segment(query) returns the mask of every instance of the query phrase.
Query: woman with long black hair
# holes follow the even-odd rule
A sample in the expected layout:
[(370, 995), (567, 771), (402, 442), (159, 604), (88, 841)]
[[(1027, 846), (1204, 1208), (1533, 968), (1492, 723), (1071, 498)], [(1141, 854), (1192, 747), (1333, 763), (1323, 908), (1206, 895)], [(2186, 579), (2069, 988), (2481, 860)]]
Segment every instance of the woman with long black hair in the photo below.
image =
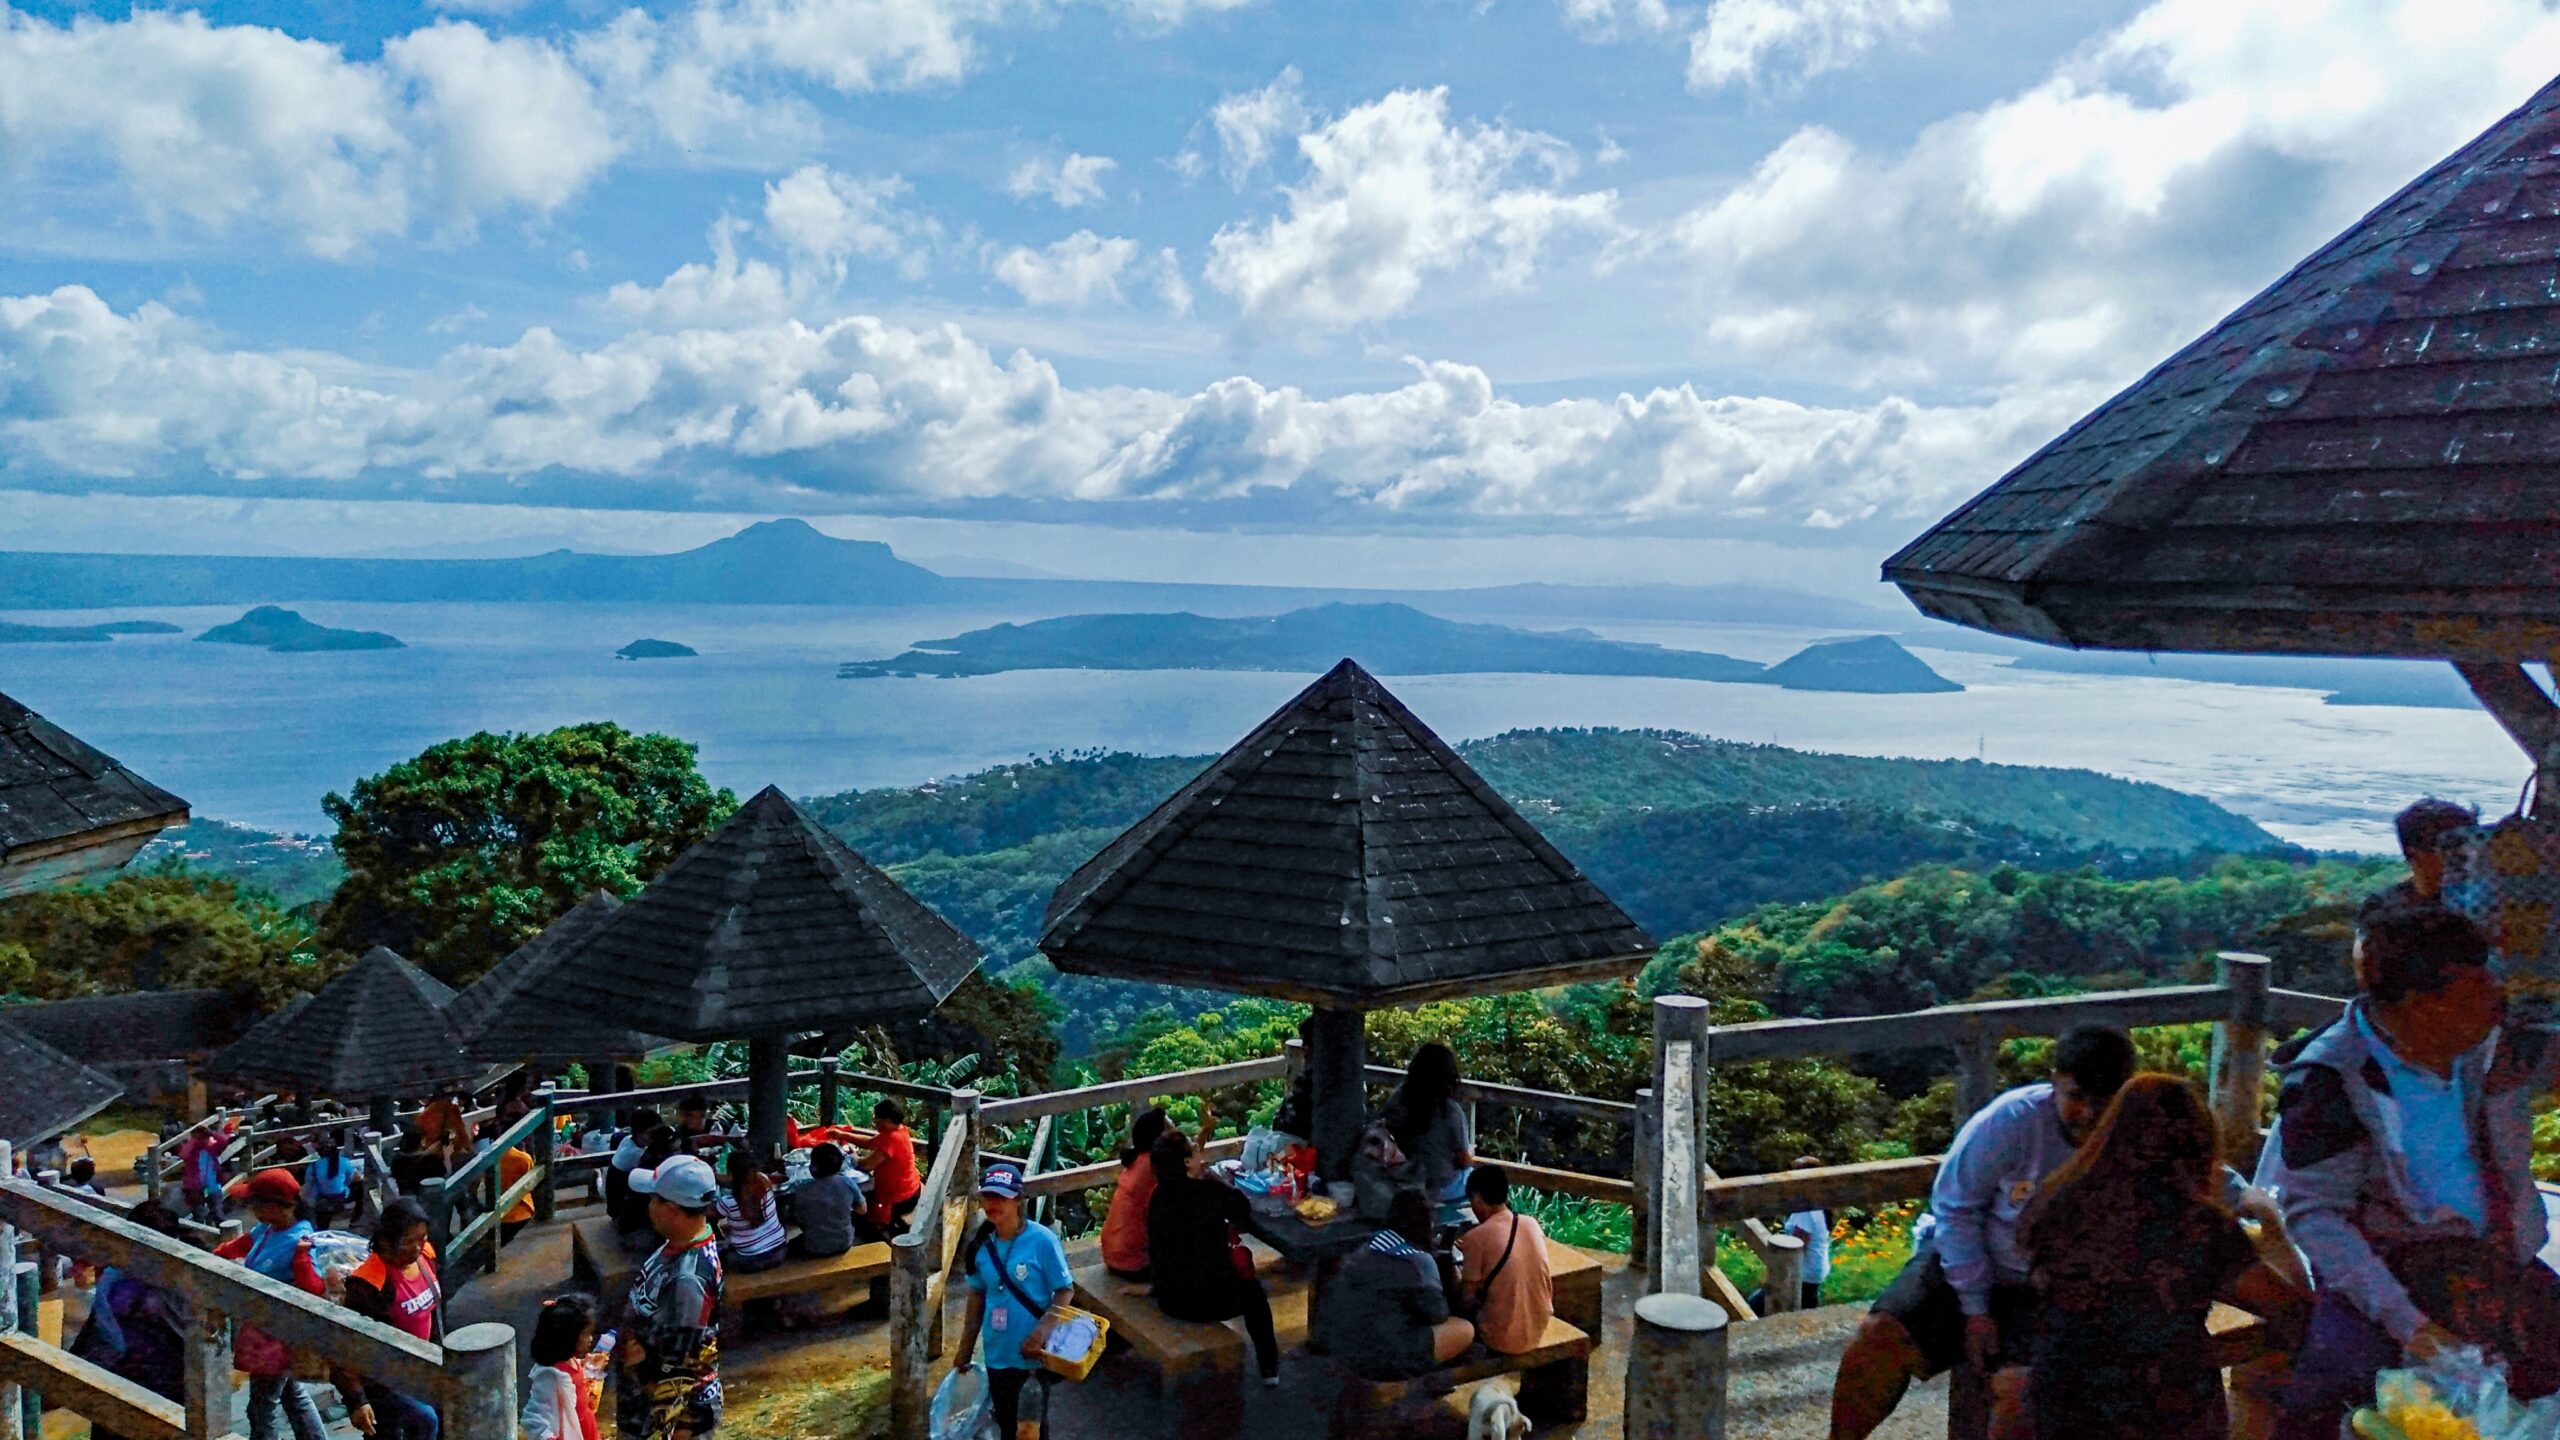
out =
[(1435, 1207), (1462, 1199), (1465, 1171), (1474, 1164), (1471, 1136), (1463, 1108), (1455, 1096), (1462, 1077), (1454, 1054), (1445, 1044), (1430, 1042), (1418, 1048), (1397, 1093), (1387, 1108), (1383, 1120), (1406, 1159), (1400, 1181), (1420, 1188)]
[(1239, 1236), (1250, 1217), (1248, 1202), (1232, 1187), (1197, 1173), (1193, 1146), (1187, 1137), (1168, 1126), (1153, 1140), (1149, 1157), (1155, 1188), (1147, 1209), (1147, 1244), (1157, 1305), (1169, 1318), (1210, 1324), (1240, 1318), (1245, 1322), (1266, 1387), (1278, 1385), (1279, 1356), (1272, 1313), (1261, 1281), (1240, 1261)]

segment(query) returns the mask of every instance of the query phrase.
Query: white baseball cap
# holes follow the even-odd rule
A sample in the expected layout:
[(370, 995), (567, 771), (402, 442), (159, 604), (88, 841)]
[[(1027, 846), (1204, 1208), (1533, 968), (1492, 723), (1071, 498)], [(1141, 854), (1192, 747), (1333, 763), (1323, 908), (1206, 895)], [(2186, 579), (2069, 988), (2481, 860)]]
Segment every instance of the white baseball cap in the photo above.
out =
[(718, 1191), (718, 1183), (712, 1168), (700, 1158), (679, 1155), (666, 1160), (653, 1169), (634, 1170), (628, 1181), (633, 1192), (662, 1198), (675, 1205), (689, 1209), (704, 1209), (710, 1206)]

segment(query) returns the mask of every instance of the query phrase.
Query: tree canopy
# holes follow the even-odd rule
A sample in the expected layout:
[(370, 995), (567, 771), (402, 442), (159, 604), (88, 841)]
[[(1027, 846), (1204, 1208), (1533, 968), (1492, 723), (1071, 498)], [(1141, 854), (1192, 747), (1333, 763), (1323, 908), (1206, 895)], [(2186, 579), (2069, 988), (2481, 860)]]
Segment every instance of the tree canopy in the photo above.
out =
[(99, 884), (49, 890), (0, 901), (0, 987), (24, 999), (49, 1000), (141, 990), (214, 988), (252, 995), (268, 1010), (321, 984), (336, 969), (319, 959), (310, 925), (263, 894), (218, 876), (167, 867), (122, 874)]
[(453, 986), (466, 984), (597, 888), (629, 897), (736, 810), (734, 795), (711, 787), (696, 768), (694, 745), (660, 734), (635, 734), (607, 721), (527, 734), (483, 732), (438, 744), (323, 801), (338, 830), (332, 843), (347, 872), (323, 919), (320, 940), (329, 952), (351, 956), (383, 944)]

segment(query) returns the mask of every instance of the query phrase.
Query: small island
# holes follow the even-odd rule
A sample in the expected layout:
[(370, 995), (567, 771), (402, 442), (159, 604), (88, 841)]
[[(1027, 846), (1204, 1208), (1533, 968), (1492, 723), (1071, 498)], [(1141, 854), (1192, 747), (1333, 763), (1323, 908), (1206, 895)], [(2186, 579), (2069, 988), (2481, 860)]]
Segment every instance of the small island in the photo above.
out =
[(167, 634), (182, 633), (182, 627), (160, 621), (118, 621), (89, 625), (49, 626), (0, 621), (0, 644), (45, 643), (104, 643), (122, 635)]
[(616, 652), (617, 659), (635, 660), (696, 657), (698, 652), (684, 644), (658, 639), (643, 638), (632, 642)]
[(1197, 669), (1320, 673), (1347, 655), (1386, 675), (1513, 673), (1686, 679), (1868, 693), (1943, 693), (1961, 689), (1884, 636), (1819, 644), (1776, 667), (1709, 652), (1606, 639), (1586, 630), (1539, 631), (1447, 620), (1401, 604), (1325, 604), (1276, 616), (1231, 618), (1182, 613), (1077, 615), (1025, 624), (1001, 624), (950, 638), (922, 641), (900, 656), (841, 664), (839, 678), (954, 678), (1030, 669), (1144, 670)]
[(396, 649), (405, 647), (404, 642), (381, 632), (338, 629), (314, 623), (296, 612), (272, 605), (254, 608), (237, 621), (210, 629), (197, 637), (197, 641), (254, 646), (281, 653)]
[(1762, 678), (1763, 682), (1797, 690), (1879, 694), (1922, 694), (1959, 692), (1965, 687), (1942, 676), (1890, 637), (1880, 635), (1821, 642), (1770, 668)]

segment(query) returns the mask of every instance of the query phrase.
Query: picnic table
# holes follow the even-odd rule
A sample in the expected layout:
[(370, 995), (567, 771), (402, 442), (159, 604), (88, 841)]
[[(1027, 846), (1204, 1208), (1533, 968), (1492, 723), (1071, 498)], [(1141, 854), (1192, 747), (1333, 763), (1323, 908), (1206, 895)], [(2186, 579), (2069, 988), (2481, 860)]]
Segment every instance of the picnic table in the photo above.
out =
[(1293, 1201), (1271, 1195), (1248, 1195), (1248, 1232), (1278, 1253), (1294, 1268), (1311, 1270), (1313, 1277), (1308, 1296), (1308, 1351), (1322, 1355), (1326, 1347), (1319, 1319), (1323, 1296), (1344, 1258), (1366, 1245), (1381, 1227), (1344, 1206), (1333, 1220), (1317, 1226), (1296, 1214)]

